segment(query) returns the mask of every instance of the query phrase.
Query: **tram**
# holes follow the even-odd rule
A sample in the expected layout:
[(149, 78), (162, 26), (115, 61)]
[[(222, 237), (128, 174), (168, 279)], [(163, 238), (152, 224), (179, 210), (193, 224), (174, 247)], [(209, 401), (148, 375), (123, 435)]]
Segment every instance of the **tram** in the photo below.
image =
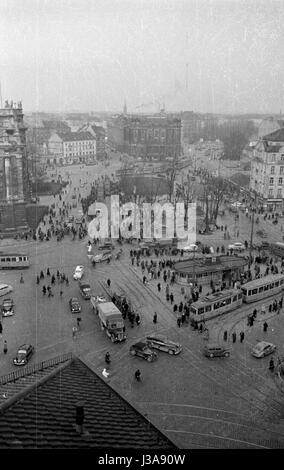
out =
[(238, 289), (227, 289), (229, 290), (219, 291), (214, 293), (206, 296), (193, 303), (190, 310), (190, 320), (200, 322), (208, 320), (229, 312), (239, 307), (242, 303), (242, 291)]
[(247, 283), (242, 285), (241, 289), (243, 293), (243, 302), (248, 303), (255, 302), (267, 297), (273, 296), (279, 293), (283, 290), (284, 286), (284, 274), (271, 274), (262, 278), (256, 279)]
[(30, 266), (29, 257), (25, 254), (5, 254), (0, 252), (0, 269), (20, 269), (27, 268)]
[(214, 293), (199, 299), (198, 301), (191, 304), (190, 315), (190, 320), (197, 322), (200, 322), (208, 320), (236, 309), (241, 306), (243, 302), (248, 303), (256, 302), (265, 298), (279, 294), (284, 288), (284, 274), (271, 274), (262, 278), (256, 279), (247, 283), (242, 285), (240, 289), (230, 289)]

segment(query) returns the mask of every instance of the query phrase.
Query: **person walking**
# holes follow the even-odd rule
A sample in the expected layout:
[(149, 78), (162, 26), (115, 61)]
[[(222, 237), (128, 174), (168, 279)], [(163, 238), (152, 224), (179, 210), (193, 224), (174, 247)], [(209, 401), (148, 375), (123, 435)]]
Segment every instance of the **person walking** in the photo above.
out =
[(3, 353), (6, 355), (8, 351), (7, 341), (5, 340), (4, 342)]
[(177, 325), (180, 329), (181, 325), (181, 318), (179, 317), (177, 317)]
[(24, 280), (23, 275), (21, 272), (20, 283), (24, 283)]
[(236, 341), (236, 334), (234, 331), (232, 334), (232, 340), (234, 344)]
[(138, 313), (135, 318), (135, 323), (136, 321), (137, 326), (139, 326), (141, 321), (140, 316)]
[(264, 322), (263, 327), (263, 331), (266, 332), (267, 332), (268, 326), (267, 322)]
[(274, 360), (275, 359), (271, 358), (269, 364), (269, 369), (272, 373), (273, 372), (275, 368)]
[(43, 295), (46, 295), (46, 289), (47, 291), (45, 284), (42, 289)]
[(77, 329), (76, 326), (73, 326), (72, 329), (72, 337), (74, 341), (76, 338)]
[(245, 335), (243, 331), (241, 331), (240, 334), (240, 342), (243, 343)]
[(156, 324), (157, 324), (157, 314), (155, 311), (153, 318), (153, 323)]
[(107, 279), (107, 284), (108, 288), (110, 288), (111, 282), (111, 280), (109, 279)]
[(0, 323), (0, 335), (2, 335), (3, 331), (3, 327), (1, 321)]
[(224, 341), (227, 341), (228, 334), (227, 331), (224, 331), (223, 337)]
[(136, 381), (140, 382), (141, 380), (141, 373), (139, 369), (138, 368), (135, 372), (135, 377)]

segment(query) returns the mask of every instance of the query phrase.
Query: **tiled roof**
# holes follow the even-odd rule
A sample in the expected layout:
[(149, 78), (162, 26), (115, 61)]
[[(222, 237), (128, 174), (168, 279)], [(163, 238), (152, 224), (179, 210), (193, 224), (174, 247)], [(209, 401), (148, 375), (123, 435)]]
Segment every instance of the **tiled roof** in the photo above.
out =
[[(267, 141), (267, 140), (263, 140), (264, 148), (266, 153), (277, 153), (282, 146), (283, 145), (269, 145)], [(273, 140), (272, 138), (271, 141)], [(271, 133), (270, 135), (272, 135)], [(268, 135), (267, 137), (269, 137)], [(267, 139), (269, 140), (271, 139)]]
[(91, 140), (95, 140), (95, 139), (90, 132), (67, 132), (69, 133), (56, 132), (57, 135), (64, 141), (78, 141)]
[(281, 128), (269, 134), (264, 136), (264, 139), (268, 141), (280, 142), (284, 142), (284, 127)]
[[(5, 408), (0, 406), (0, 448), (11, 448), (15, 447), (28, 448), (74, 448), (78, 449), (103, 447), (108, 448), (167, 449), (175, 448), (174, 444), (151, 424), (119, 395), (109, 387), (107, 383), (82, 362), (78, 358), (74, 358), (41, 382), (30, 389), (25, 393), (21, 392), (18, 399)], [(84, 407), (85, 420), (83, 434), (78, 433), (75, 426), (76, 406), (80, 402)]]

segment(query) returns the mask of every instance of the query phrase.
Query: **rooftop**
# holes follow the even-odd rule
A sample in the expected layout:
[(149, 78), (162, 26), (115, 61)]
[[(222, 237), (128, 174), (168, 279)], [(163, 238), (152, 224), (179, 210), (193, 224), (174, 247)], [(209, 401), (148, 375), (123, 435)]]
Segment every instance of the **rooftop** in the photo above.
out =
[(71, 141), (80, 141), (91, 140), (95, 140), (95, 138), (91, 133), (87, 132), (56, 132), (56, 133), (62, 140), (66, 142)]
[[(46, 374), (31, 385), (22, 386), (13, 398), (6, 401), (0, 400), (0, 448), (45, 448), (52, 449), (57, 448), (76, 449), (104, 447), (109, 448), (166, 449), (175, 449), (174, 444), (108, 385), (105, 380), (101, 378), (79, 359), (74, 357), (57, 366), (53, 366), (52, 370), (47, 370)], [(76, 406), (80, 403), (84, 408), (85, 417), (83, 434), (78, 433), (75, 426)], [(28, 378), (23, 377), (13, 382), (15, 383)], [(7, 384), (0, 386), (2, 397), (3, 389)]]
[(269, 134), (264, 136), (264, 139), (268, 141), (277, 142), (284, 142), (284, 127), (281, 127), (281, 128)]

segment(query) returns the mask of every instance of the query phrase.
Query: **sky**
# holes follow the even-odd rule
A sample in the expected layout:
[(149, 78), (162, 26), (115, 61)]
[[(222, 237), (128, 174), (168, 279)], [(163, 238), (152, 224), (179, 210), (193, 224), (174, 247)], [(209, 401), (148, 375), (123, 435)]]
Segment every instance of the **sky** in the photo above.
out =
[(284, 0), (0, 0), (0, 76), (2, 99), (22, 100), (25, 112), (38, 111), (56, 112), (79, 111), (100, 111), (115, 112), (122, 111), (125, 99), (129, 113), (158, 111), (163, 105), (167, 111), (192, 110), (198, 112), (227, 113), (284, 113)]

